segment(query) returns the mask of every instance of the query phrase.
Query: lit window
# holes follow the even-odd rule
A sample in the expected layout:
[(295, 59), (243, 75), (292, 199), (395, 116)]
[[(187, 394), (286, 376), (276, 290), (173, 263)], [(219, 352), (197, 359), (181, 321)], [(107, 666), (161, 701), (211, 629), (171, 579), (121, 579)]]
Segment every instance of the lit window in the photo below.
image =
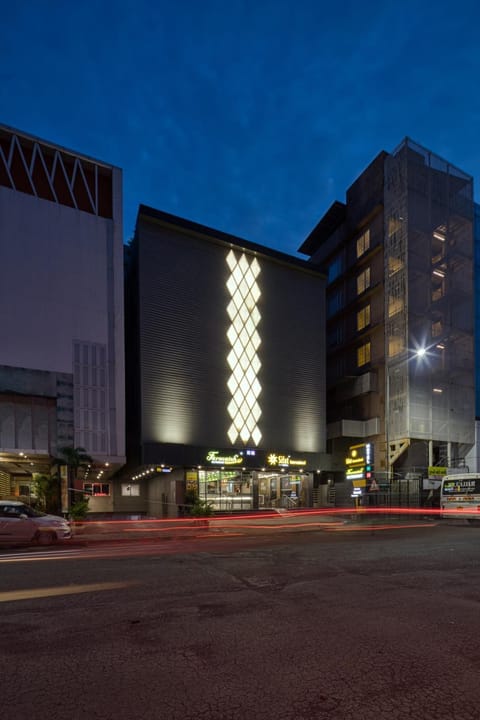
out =
[(393, 216), (388, 219), (388, 237), (390, 238), (403, 229), (404, 229), (405, 225), (402, 217), (402, 219)]
[(388, 316), (391, 317), (404, 310), (404, 298), (400, 296), (389, 296), (388, 307)]
[(362, 346), (357, 349), (357, 366), (360, 367), (370, 362), (371, 356), (371, 346), (369, 341)]
[(438, 337), (442, 335), (443, 329), (441, 320), (436, 321), (432, 322), (431, 331), (432, 338)]
[(445, 273), (440, 269), (435, 269), (432, 274), (432, 293), (431, 291), (432, 302), (441, 299), (445, 294), (446, 289), (445, 286)]
[(446, 247), (446, 230), (445, 226), (441, 226), (434, 231), (433, 230), (432, 239), (432, 264), (435, 265), (442, 261), (445, 257)]
[(393, 336), (389, 337), (388, 342), (388, 357), (394, 357), (403, 352), (406, 348), (404, 335), (400, 336)]
[(110, 496), (110, 484), (106, 483), (84, 483), (83, 488), (85, 494), (92, 496)]
[(140, 496), (140, 485), (135, 483), (126, 483), (121, 485), (121, 496)]
[(366, 268), (357, 278), (357, 294), (359, 295), (363, 292), (370, 287), (370, 268)]
[(388, 259), (388, 273), (389, 277), (390, 277), (404, 268), (404, 262), (402, 258), (397, 256), (392, 255)]
[(356, 246), (357, 254), (357, 258), (361, 257), (370, 247), (370, 231), (368, 228), (357, 240)]
[(370, 324), (370, 305), (368, 305), (361, 309), (357, 314), (357, 330), (359, 331), (363, 329)]

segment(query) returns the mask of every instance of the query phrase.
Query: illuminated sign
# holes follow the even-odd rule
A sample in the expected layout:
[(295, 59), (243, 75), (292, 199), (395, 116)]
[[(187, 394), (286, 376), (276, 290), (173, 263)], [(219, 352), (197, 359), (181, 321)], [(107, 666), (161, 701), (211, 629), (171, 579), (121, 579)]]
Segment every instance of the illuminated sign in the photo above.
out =
[(271, 466), (298, 467), (304, 467), (308, 464), (306, 459), (293, 458), (289, 455), (278, 454), (274, 453), (270, 453), (267, 458), (267, 464)]
[(236, 453), (233, 455), (219, 455), (219, 451), (212, 450), (208, 452), (206, 458), (207, 462), (217, 465), (238, 465), (243, 463), (243, 459), (241, 455)]
[(347, 469), (346, 474), (347, 479), (353, 480), (360, 479), (364, 479), (365, 477), (365, 471), (363, 465), (361, 468), (355, 469)]
[(444, 482), (443, 491), (444, 495), (471, 495), (480, 493), (480, 479), (475, 477), (472, 479), (465, 478), (457, 479), (453, 478), (449, 479)]
[(349, 455), (345, 458), (346, 470), (346, 478), (355, 481), (363, 479), (372, 479), (373, 463), (373, 447), (372, 443), (364, 443), (349, 447)]
[(439, 466), (429, 466), (428, 469), (428, 477), (445, 476), (447, 473), (447, 467)]
[(357, 450), (353, 450), (350, 456), (348, 456), (345, 460), (346, 465), (348, 466), (359, 465), (363, 465), (365, 461), (365, 458), (361, 455), (358, 454)]
[(185, 475), (186, 481), (186, 489), (191, 490), (198, 491), (198, 476), (197, 471), (186, 471)]
[(362, 479), (358, 479), (353, 481), (353, 487), (356, 488), (366, 488), (366, 481), (363, 477)]

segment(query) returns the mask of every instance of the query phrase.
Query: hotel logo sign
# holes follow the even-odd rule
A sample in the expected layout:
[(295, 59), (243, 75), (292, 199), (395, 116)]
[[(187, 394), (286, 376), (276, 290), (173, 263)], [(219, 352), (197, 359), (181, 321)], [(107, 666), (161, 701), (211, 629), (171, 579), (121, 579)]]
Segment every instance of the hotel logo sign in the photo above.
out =
[(365, 443), (349, 447), (349, 455), (345, 458), (346, 470), (346, 478), (354, 481), (360, 481), (371, 480), (373, 468), (373, 447), (372, 443)]
[(218, 450), (210, 450), (206, 456), (206, 461), (212, 464), (225, 466), (226, 465), (239, 465), (243, 463), (243, 458), (240, 454), (236, 453), (232, 455), (220, 455)]
[(267, 464), (272, 467), (278, 466), (285, 467), (305, 467), (307, 464), (307, 460), (298, 458), (293, 458), (289, 455), (280, 454), (274, 453), (270, 453), (267, 458)]

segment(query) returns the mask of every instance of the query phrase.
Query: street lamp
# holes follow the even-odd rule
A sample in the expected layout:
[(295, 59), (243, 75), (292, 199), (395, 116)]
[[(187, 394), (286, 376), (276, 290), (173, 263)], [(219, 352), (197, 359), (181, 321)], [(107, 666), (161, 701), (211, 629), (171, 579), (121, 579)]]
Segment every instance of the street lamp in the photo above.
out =
[[(391, 380), (390, 373), (392, 369), (398, 371), (401, 367), (406, 366), (413, 360), (421, 359), (427, 355), (427, 349), (424, 347), (420, 347), (413, 351), (407, 351), (407, 356), (407, 357), (391, 365), (388, 362), (388, 357), (385, 358), (385, 381), (386, 385), (385, 392), (385, 429), (386, 451), (386, 462), (387, 478), (390, 482), (391, 476), (391, 455), (390, 444), (391, 440), (390, 425), (390, 410), (391, 388)], [(432, 442), (430, 439), (429, 444), (429, 465), (432, 465)], [(408, 388), (408, 369), (407, 372), (407, 386), (406, 395)]]

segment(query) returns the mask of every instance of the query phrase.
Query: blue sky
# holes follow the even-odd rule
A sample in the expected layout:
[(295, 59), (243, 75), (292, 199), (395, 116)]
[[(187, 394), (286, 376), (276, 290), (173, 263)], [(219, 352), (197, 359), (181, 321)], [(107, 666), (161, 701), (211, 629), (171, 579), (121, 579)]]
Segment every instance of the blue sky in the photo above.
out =
[(140, 202), (293, 255), (334, 199), (344, 200), (346, 189), (380, 150), (392, 151), (406, 135), (474, 176), (480, 189), (480, 45), (478, 34), (480, 7), (477, 0), (455, 2), (418, 0), (327, 3), (320, 0), (126, 0), (68, 3), (49, 0), (27, 0), (2, 6), (2, 40), (0, 46), (0, 122), (122, 167), (124, 174), (124, 236), (127, 241), (133, 233), (138, 206)]

